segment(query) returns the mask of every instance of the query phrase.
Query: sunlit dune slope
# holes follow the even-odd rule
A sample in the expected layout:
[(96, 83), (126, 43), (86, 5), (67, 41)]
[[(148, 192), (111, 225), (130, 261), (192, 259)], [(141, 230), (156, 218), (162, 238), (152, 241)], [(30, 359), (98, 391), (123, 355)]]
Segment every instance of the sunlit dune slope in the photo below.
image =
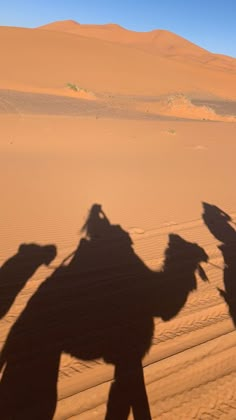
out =
[(30, 29), (6, 27), (0, 27), (0, 38), (5, 41), (1, 43), (1, 61), (0, 88), (37, 91), (57, 91), (62, 94), (68, 94), (67, 82), (75, 83), (81, 87), (90, 91), (140, 95), (159, 95), (180, 92), (205, 95), (212, 94), (231, 99), (236, 98), (236, 90), (235, 75), (226, 72), (211, 70), (195, 63), (178, 62), (157, 54), (150, 54), (129, 45), (123, 45), (102, 40), (56, 31), (47, 31), (39, 29)]
[(211, 53), (178, 35), (166, 30), (153, 30), (149, 32), (137, 32), (129, 30), (115, 24), (96, 25), (88, 24), (80, 24), (72, 20), (68, 20), (64, 21), (58, 21), (42, 26), (41, 29), (71, 33), (88, 37), (105, 40), (113, 42), (135, 46), (137, 48), (166, 57), (170, 57), (179, 61), (183, 60), (183, 57), (189, 61), (193, 61), (204, 64), (204, 66), (210, 66), (216, 68), (221, 68), (228, 71), (236, 71), (236, 59), (223, 55)]

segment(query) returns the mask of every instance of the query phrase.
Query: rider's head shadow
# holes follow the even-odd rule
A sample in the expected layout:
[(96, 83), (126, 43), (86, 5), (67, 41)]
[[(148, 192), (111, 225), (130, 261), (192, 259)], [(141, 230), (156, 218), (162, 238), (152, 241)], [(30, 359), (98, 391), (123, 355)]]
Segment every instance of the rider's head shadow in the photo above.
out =
[(90, 240), (94, 240), (103, 238), (107, 233), (109, 236), (109, 229), (111, 226), (110, 222), (106, 216), (102, 209), (102, 206), (99, 204), (94, 204), (91, 208), (89, 212), (89, 214), (81, 230), (82, 233), (85, 233), (87, 239)]

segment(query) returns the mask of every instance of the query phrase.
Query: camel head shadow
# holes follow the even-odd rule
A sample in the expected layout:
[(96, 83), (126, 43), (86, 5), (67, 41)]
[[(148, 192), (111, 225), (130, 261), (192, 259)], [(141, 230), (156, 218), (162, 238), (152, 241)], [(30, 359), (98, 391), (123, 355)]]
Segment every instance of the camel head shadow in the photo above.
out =
[(208, 257), (204, 249), (195, 243), (188, 242), (178, 235), (170, 233), (168, 245), (165, 251), (163, 267), (159, 275), (162, 281), (158, 288), (159, 293), (162, 298), (157, 305), (157, 314), (154, 310), (154, 316), (160, 316), (165, 322), (177, 315), (184, 305), (190, 293), (197, 289), (197, 282), (196, 273), (203, 281), (207, 281), (207, 277), (200, 263), (207, 263)]
[(25, 285), (27, 281), (31, 278), (37, 269), (42, 265), (49, 265), (56, 256), (56, 247), (53, 245), (42, 246), (34, 243), (22, 244), (19, 247), (18, 252), (3, 264), (0, 269), (0, 318), (4, 317), (13, 303), (17, 295)]

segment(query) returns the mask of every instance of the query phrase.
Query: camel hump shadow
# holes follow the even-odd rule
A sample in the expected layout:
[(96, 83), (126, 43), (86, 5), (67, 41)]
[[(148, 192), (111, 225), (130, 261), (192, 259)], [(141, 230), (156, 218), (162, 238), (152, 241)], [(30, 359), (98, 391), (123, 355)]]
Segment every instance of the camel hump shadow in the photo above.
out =
[[(42, 418), (52, 419), (57, 399), (57, 382), (60, 357), (63, 352), (82, 360), (102, 359), (115, 366), (115, 376), (110, 390), (107, 407), (106, 420), (126, 420), (132, 409), (135, 420), (151, 418), (143, 374), (142, 359), (151, 347), (154, 330), (154, 318), (159, 317), (165, 321), (171, 319), (178, 314), (185, 304), (190, 293), (197, 289), (196, 269), (204, 281), (206, 277), (200, 263), (208, 261), (208, 256), (200, 246), (189, 242), (175, 234), (170, 234), (161, 271), (152, 271), (134, 251), (131, 237), (122, 227), (111, 223), (99, 204), (94, 204), (82, 229), (84, 235), (77, 248), (36, 291), (10, 332), (0, 358), (0, 364), (5, 366), (0, 387), (0, 408), (2, 413), (9, 412), (14, 416), (16, 412), (23, 411), (25, 418), (33, 418), (36, 406)], [(27, 400), (33, 402), (26, 408), (22, 402)]]

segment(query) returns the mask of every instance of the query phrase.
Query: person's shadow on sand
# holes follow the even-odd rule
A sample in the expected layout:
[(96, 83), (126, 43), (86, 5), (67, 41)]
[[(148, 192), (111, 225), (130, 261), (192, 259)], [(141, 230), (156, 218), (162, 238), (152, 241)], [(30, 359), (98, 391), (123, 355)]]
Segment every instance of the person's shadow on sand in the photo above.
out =
[(53, 418), (57, 399), (57, 381), (60, 358), (62, 351), (82, 360), (103, 358), (105, 362), (115, 364), (115, 378), (110, 390), (105, 420), (126, 420), (132, 408), (134, 420), (147, 420), (151, 418), (142, 369), (142, 357), (150, 350), (154, 328), (154, 317), (160, 317), (165, 321), (175, 317), (185, 304), (190, 292), (197, 288), (195, 273), (197, 268), (204, 279), (203, 272), (199, 264), (208, 260), (207, 254), (200, 246), (186, 241), (177, 235), (170, 234), (162, 272), (151, 271), (134, 252), (129, 234), (118, 225), (112, 225), (99, 204), (92, 207), (83, 229), (85, 236), (74, 253), (70, 255), (71, 261), (66, 265), (65, 260), (39, 288), (29, 302), (10, 332), (2, 352), (0, 360), (1, 368), (5, 367), (0, 386), (0, 405), (1, 419), (33, 419), (48, 420)]
[(207, 203), (203, 203), (204, 212), (202, 216), (205, 223), (212, 235), (221, 243), (218, 247), (222, 253), (224, 261), (224, 290), (218, 289), (220, 294), (228, 306), (229, 313), (236, 327), (236, 231), (232, 225), (232, 220), (230, 216), (218, 207)]
[(20, 245), (17, 253), (6, 261), (0, 268), (0, 319), (4, 317), (14, 302), (18, 294), (40, 266), (44, 264), (49, 265), (56, 256), (56, 247), (52, 245), (40, 246), (41, 245), (30, 243), (32, 244), (22, 244)]

